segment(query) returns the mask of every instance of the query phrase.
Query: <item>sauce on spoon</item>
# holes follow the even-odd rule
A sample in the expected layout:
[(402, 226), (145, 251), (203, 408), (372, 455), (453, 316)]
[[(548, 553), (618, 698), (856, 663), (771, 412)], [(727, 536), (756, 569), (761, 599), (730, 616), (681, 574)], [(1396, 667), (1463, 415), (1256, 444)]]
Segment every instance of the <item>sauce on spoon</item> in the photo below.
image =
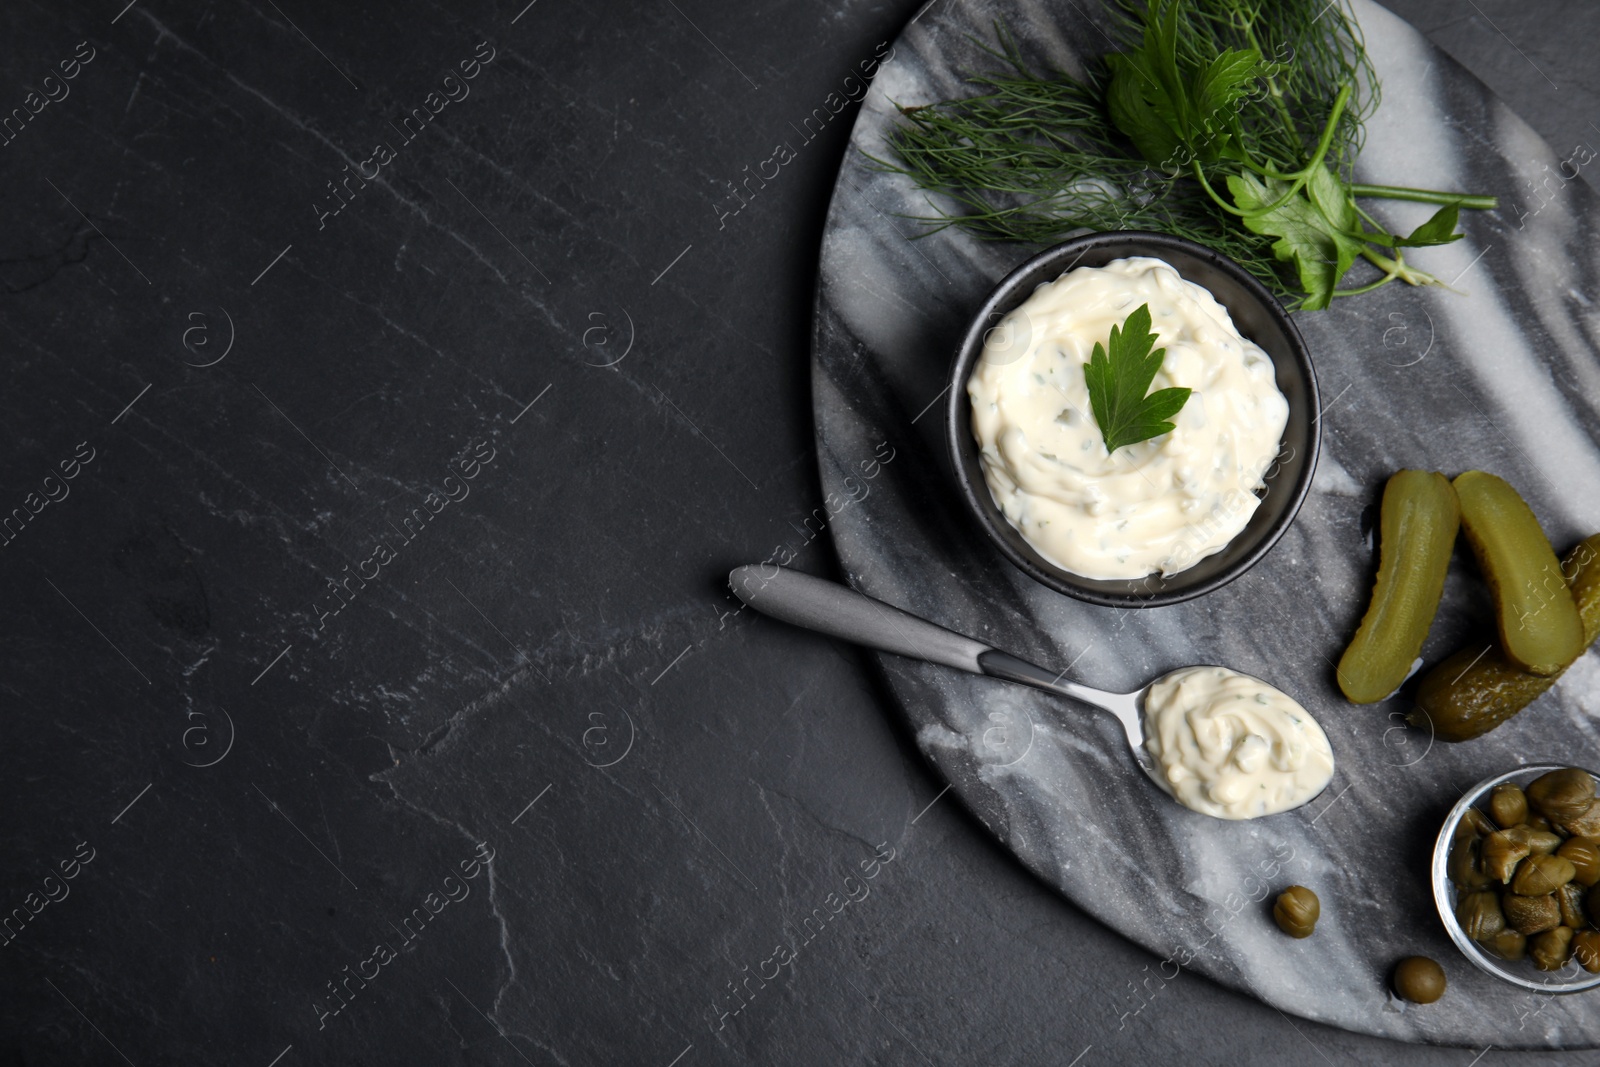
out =
[(1254, 677), (1214, 665), (1177, 670), (1151, 685), (1144, 703), (1145, 747), (1158, 766), (1174, 798), (1190, 809), (1219, 818), (1235, 820), (1254, 818), (1294, 809), (1320, 793), (1332, 777), (1334, 762), (1331, 746), (1321, 727), (1307, 711), (1287, 695)]

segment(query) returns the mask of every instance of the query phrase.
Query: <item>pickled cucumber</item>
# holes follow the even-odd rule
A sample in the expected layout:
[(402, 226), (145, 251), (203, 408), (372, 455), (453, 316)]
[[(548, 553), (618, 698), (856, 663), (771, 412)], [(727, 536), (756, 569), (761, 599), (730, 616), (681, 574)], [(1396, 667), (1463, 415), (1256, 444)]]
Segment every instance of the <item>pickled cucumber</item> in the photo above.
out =
[(1439, 473), (1403, 469), (1389, 479), (1381, 501), (1380, 564), (1369, 608), (1336, 669), (1339, 688), (1354, 703), (1371, 703), (1387, 697), (1405, 680), (1417, 658), (1438, 606), (1458, 528), (1459, 508), (1451, 482)]
[[(1467, 646), (1440, 663), (1423, 678), (1416, 697), (1418, 707), (1409, 717), (1413, 725), (1426, 729), (1431, 725), (1435, 737), (1448, 741), (1463, 741), (1478, 737), (1509, 719), (1556, 683), (1560, 675), (1543, 676), (1526, 673), (1512, 664), (1498, 647), (1487, 642)], [(1564, 559), (1561, 570), (1567, 577), (1581, 618), (1586, 646), (1600, 636), (1600, 533), (1580, 543)]]
[(1555, 556), (1532, 511), (1512, 487), (1501, 478), (1478, 470), (1460, 474), (1453, 483), (1460, 503), (1460, 520), (1494, 601), (1500, 642), (1510, 663), (1537, 675), (1556, 675), (1581, 654), (1585, 647), (1583, 628), (1573, 597)]

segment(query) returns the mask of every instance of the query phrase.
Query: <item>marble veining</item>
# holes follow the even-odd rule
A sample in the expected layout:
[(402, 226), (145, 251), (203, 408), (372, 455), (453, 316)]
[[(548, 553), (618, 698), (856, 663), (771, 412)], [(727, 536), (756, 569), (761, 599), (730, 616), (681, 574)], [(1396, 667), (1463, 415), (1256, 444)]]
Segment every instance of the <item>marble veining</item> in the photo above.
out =
[[(1534, 188), (1572, 155), (1553, 151), (1473, 77), (1385, 8), (1358, 0), (1355, 8), (1388, 101), (1370, 122), (1357, 180), (1498, 194), (1500, 210), (1464, 215), (1465, 240), (1415, 253), (1415, 262), (1464, 292), (1396, 286), (1296, 318), (1312, 349), (1325, 401), (1323, 457), (1311, 495), (1289, 533), (1252, 572), (1216, 594), (1176, 607), (1128, 613), (1081, 604), (1036, 585), (993, 552), (958, 506), (940, 441), (942, 379), (969, 311), (1029, 249), (975, 242), (953, 230), (910, 242), (924, 194), (872, 166), (897, 103), (923, 103), (962, 93), (958, 71), (987, 62), (968, 40), (1007, 20), (1033, 62), (1076, 69), (1079, 49), (1105, 46), (1082, 10), (1021, 0), (937, 0), (909, 25), (865, 101), (829, 210), (818, 291), (813, 385), (823, 489), (838, 492), (858, 461), (886, 440), (906, 458), (887, 468), (870, 502), (838, 516), (834, 539), (851, 582), (881, 598), (1104, 688), (1130, 690), (1179, 665), (1217, 662), (1264, 677), (1300, 700), (1325, 726), (1339, 763), (1332, 785), (1309, 807), (1263, 820), (1230, 824), (1186, 811), (1153, 789), (1132, 764), (1112, 718), (1005, 684), (886, 656), (879, 661), (920, 746), (974, 814), (1045, 883), (1161, 958), (1165, 978), (1187, 968), (1300, 1017), (1401, 1040), (1508, 1048), (1576, 1048), (1600, 1046), (1600, 996), (1550, 998), (1522, 993), (1475, 971), (1448, 942), (1428, 896), (1428, 851), (1442, 815), (1472, 782), (1520, 763), (1559, 759), (1598, 764), (1593, 652), (1531, 710), (1484, 740), (1452, 747), (1402, 727), (1406, 699), (1355, 708), (1337, 694), (1331, 668), (1363, 609), (1373, 572), (1371, 514), (1383, 479), (1400, 467), (1495, 470), (1519, 486), (1560, 548), (1600, 529), (1600, 453), (1593, 431), (1600, 366), (1593, 356), (1597, 202), (1585, 182), (1564, 180), (1540, 197)], [(1433, 662), (1485, 627), (1484, 594), (1470, 567), (1459, 561), (1425, 656)], [(1414, 953), (1439, 958), (1449, 973), (1450, 993), (1431, 1007), (1405, 1006), (1387, 994), (1385, 976), (1395, 960)], [(1320, 893), (1324, 914), (1313, 939), (1293, 941), (1271, 926), (1269, 894), (1298, 881)], [(1381, 201), (1374, 210), (1395, 226), (1415, 226), (1431, 208)]]

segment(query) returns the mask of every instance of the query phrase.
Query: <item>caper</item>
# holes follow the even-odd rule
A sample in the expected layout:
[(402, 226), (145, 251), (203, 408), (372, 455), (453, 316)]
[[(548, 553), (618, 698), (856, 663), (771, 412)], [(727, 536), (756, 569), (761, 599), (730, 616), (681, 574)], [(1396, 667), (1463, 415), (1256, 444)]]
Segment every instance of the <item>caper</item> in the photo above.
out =
[(1553, 892), (1572, 880), (1576, 870), (1571, 861), (1557, 855), (1533, 855), (1524, 860), (1518, 867), (1511, 884), (1513, 892), (1525, 896), (1539, 896)]
[(1600, 933), (1593, 930), (1584, 930), (1576, 933), (1573, 938), (1572, 947), (1574, 957), (1584, 969), (1592, 973), (1600, 973)]
[(1504, 783), (1494, 788), (1490, 798), (1489, 814), (1502, 830), (1521, 824), (1528, 818), (1529, 810), (1526, 796), (1520, 787), (1513, 783)]
[(1545, 971), (1555, 971), (1564, 966), (1571, 954), (1574, 931), (1568, 927), (1562, 926), (1539, 934), (1529, 939), (1528, 946), (1528, 955), (1538, 969)]
[(1595, 798), (1595, 781), (1586, 771), (1570, 767), (1548, 772), (1535, 779), (1526, 789), (1527, 799), (1534, 808), (1553, 822), (1574, 819), (1588, 811)]
[(1506, 929), (1498, 894), (1490, 889), (1466, 894), (1460, 897), (1456, 905), (1455, 916), (1462, 929), (1470, 939), (1481, 941), (1489, 939)]
[(1400, 961), (1393, 972), (1392, 985), (1395, 993), (1404, 999), (1420, 1004), (1429, 1004), (1437, 1001), (1445, 993), (1446, 977), (1442, 967), (1435, 961), (1427, 957), (1413, 956)]
[(1458, 886), (1467, 890), (1484, 888), (1496, 883), (1484, 871), (1481, 854), (1482, 839), (1474, 833), (1457, 833), (1448, 862), (1449, 878)]
[(1320, 914), (1320, 903), (1316, 893), (1304, 886), (1292, 885), (1278, 896), (1273, 907), (1273, 917), (1279, 928), (1291, 937), (1304, 938), (1311, 936)]
[(1596, 799), (1581, 815), (1570, 818), (1555, 820), (1558, 828), (1573, 836), (1584, 837), (1600, 837), (1600, 799)]
[[(1559, 904), (1553, 895), (1529, 896), (1506, 893), (1501, 896), (1501, 907), (1507, 925), (1523, 934), (1530, 935), (1543, 932), (1559, 926), (1561, 921)], [(1592, 893), (1585, 905), (1592, 917), (1594, 900)]]
[(1486, 836), (1499, 829), (1484, 812), (1475, 807), (1469, 807), (1463, 814), (1458, 830), (1464, 830), (1474, 832), (1481, 836)]
[(1574, 837), (1563, 843), (1556, 853), (1566, 858), (1574, 864), (1575, 870), (1574, 881), (1585, 887), (1591, 886), (1600, 881), (1600, 841), (1585, 837)]
[(1525, 957), (1527, 940), (1526, 935), (1508, 928), (1484, 942), (1484, 948), (1494, 955), (1507, 960), (1519, 960)]
[(1562, 925), (1575, 929), (1581, 929), (1588, 926), (1584, 905), (1586, 890), (1575, 882), (1568, 882), (1560, 887), (1555, 893), (1560, 911)]
[(1600, 885), (1589, 888), (1585, 896), (1584, 910), (1592, 925), (1600, 928)]
[(1523, 827), (1515, 827), (1508, 830), (1499, 830), (1484, 838), (1481, 848), (1483, 869), (1489, 877), (1503, 884), (1510, 883), (1518, 864), (1531, 854), (1529, 832)]
[(1562, 835), (1554, 831), (1533, 830), (1523, 827), (1532, 855), (1547, 855), (1556, 853), (1565, 839)]

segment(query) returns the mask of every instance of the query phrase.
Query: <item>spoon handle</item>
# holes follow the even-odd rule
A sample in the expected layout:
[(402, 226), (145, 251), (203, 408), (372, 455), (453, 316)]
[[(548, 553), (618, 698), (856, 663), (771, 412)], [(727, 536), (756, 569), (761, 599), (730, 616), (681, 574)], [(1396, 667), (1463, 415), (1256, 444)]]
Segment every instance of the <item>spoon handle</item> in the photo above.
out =
[(1145, 690), (1124, 694), (1105, 693), (1069, 680), (1010, 654), (944, 628), (834, 582), (768, 564), (739, 566), (729, 573), (729, 586), (744, 603), (781, 621), (875, 649), (1037, 688), (1110, 712), (1121, 722), (1132, 754), (1141, 769), (1163, 790), (1169, 787), (1145, 749), (1140, 704)]
[(988, 646), (833, 582), (769, 564), (739, 566), (729, 573), (730, 588), (744, 603), (773, 618), (874, 649), (956, 668), (973, 674), (987, 674), (979, 657), (994, 651)]

